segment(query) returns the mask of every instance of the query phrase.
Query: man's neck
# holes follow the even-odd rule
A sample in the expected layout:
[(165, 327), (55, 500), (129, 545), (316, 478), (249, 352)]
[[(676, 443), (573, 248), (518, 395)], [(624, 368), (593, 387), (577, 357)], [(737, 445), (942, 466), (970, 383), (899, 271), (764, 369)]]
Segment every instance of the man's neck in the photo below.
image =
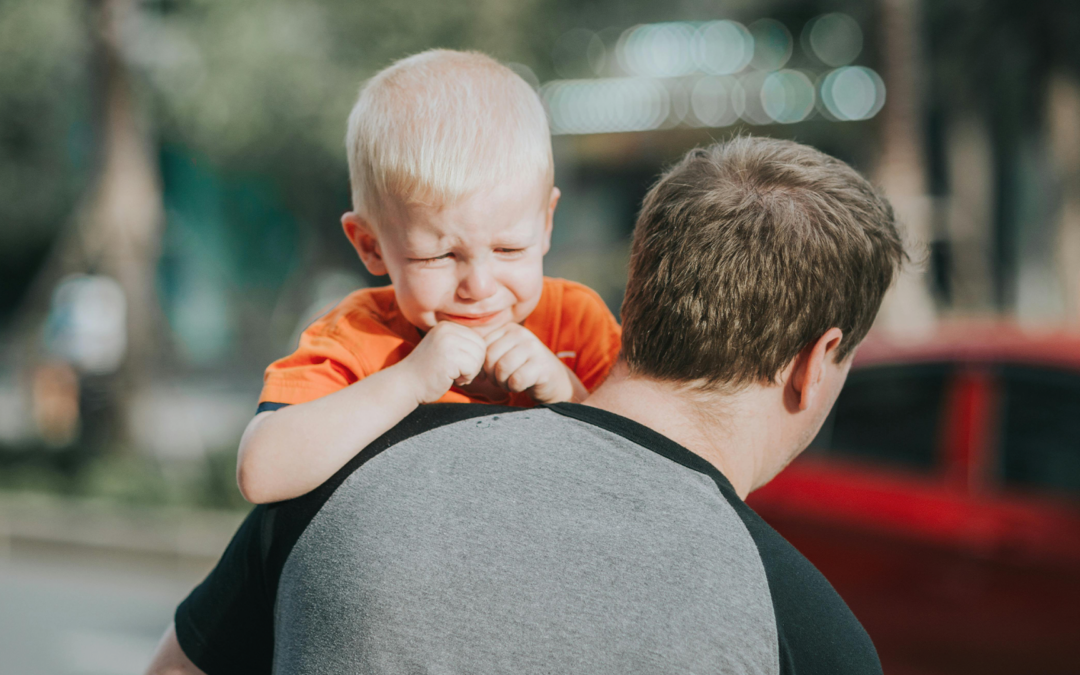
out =
[(605, 382), (583, 403), (631, 419), (673, 440), (712, 464), (729, 480), (740, 498), (745, 498), (767, 468), (760, 465), (768, 455), (770, 444), (775, 443), (766, 406), (761, 405), (761, 393), (754, 387), (732, 394), (704, 393), (666, 382), (630, 376), (624, 364), (620, 362)]

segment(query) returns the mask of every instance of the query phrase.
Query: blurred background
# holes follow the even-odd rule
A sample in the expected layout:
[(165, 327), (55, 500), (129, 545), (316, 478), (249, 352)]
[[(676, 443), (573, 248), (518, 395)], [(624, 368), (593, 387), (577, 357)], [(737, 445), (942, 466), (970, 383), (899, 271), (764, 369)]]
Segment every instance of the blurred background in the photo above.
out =
[(362, 81), (397, 58), (434, 46), (482, 50), (508, 63), (537, 88), (549, 111), (561, 200), (546, 272), (592, 285), (617, 313), (622, 296), (630, 232), (643, 194), (662, 169), (691, 147), (742, 132), (796, 139), (850, 162), (882, 187), (901, 215), (916, 262), (893, 289), (834, 414), (805, 458), (750, 501), (823, 570), (867, 626), (890, 673), (1080, 673), (1080, 658), (1065, 648), (1080, 635), (1080, 7), (1074, 0), (584, 0), (411, 0), (1, 0), (0, 31), (0, 674), (141, 673), (176, 604), (212, 565), (246, 511), (233, 477), (238, 437), (255, 409), (264, 366), (291, 351), (302, 328), (353, 289), (387, 282), (368, 276), (339, 229), (350, 196), (343, 144), (346, 117)]

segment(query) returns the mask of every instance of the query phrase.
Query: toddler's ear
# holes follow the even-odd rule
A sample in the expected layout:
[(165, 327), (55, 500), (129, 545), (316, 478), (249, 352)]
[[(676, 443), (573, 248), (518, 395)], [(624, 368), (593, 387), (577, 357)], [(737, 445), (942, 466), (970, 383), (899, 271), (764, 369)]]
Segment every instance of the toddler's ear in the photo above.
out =
[(368, 271), (375, 276), (381, 276), (388, 273), (378, 240), (375, 231), (370, 222), (355, 212), (351, 211), (344, 214), (341, 219), (344, 232), (358, 254)]
[(543, 253), (546, 254), (550, 248), (551, 235), (553, 227), (553, 217), (561, 192), (557, 187), (553, 187), (550, 196), (549, 202), (547, 208), (545, 228), (544, 232)]

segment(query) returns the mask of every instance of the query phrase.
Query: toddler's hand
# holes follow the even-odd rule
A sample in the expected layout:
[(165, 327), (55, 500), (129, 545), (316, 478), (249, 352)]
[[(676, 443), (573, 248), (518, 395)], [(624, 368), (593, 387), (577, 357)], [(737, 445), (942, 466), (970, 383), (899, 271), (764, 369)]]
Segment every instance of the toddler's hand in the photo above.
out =
[(509, 324), (486, 337), (487, 349), (484, 369), (488, 376), (500, 386), (512, 392), (528, 392), (536, 402), (549, 403), (568, 401), (583, 398), (584, 389), (573, 373), (529, 330), (518, 324)]
[(449, 322), (440, 322), (426, 334), (418, 345), (401, 363), (413, 377), (416, 388), (418, 404), (437, 402), (454, 384), (461, 386), (469, 384), (483, 369), (486, 349), (485, 340), (471, 329)]

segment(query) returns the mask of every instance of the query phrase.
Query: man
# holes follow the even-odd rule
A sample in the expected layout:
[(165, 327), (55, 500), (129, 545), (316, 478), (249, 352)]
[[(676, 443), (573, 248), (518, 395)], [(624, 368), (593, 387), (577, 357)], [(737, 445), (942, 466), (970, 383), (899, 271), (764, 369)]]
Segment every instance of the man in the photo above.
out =
[(647, 195), (636, 227), (623, 318), (623, 351), (612, 375), (583, 405), (559, 404), (525, 411), (472, 405), (424, 406), (370, 446), (313, 494), (253, 511), (210, 576), (182, 603), (150, 672), (401, 673), (880, 673), (875, 649), (858, 622), (821, 574), (742, 502), (748, 493), (771, 479), (812, 440), (842, 387), (856, 346), (866, 333), (904, 256), (890, 207), (850, 166), (793, 142), (744, 137), (688, 153)]

